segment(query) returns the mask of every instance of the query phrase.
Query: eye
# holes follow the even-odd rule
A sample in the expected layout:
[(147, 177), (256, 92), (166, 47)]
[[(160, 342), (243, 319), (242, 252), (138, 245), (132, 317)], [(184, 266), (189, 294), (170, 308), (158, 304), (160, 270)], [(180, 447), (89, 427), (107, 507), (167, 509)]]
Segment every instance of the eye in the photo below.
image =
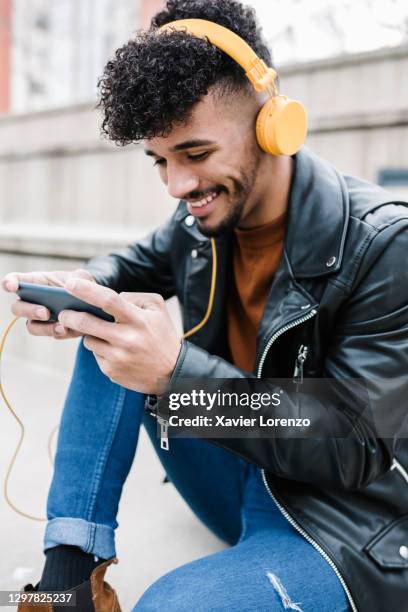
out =
[(166, 162), (166, 160), (161, 158), (155, 161), (153, 165), (156, 166), (160, 166), (165, 164)]
[(194, 155), (188, 155), (188, 158), (189, 160), (199, 162), (197, 161), (202, 161), (208, 157), (209, 155), (209, 151)]

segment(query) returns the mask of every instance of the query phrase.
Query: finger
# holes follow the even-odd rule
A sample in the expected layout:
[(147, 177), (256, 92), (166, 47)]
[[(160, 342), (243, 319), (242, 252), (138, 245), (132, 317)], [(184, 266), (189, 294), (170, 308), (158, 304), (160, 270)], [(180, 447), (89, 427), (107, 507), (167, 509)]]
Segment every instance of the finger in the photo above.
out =
[(54, 337), (54, 330), (57, 323), (43, 323), (35, 321), (27, 320), (26, 325), (27, 329), (31, 335), (36, 336), (41, 336)]
[(54, 329), (56, 323), (41, 323), (27, 320), (26, 325), (28, 331), (31, 335), (36, 336), (42, 336), (53, 337), (54, 333), (53, 329)]
[[(17, 273), (9, 273), (2, 278), (1, 283), (2, 288), (7, 291), (11, 292), (15, 292), (18, 290), (19, 282), (19, 278), (23, 275), (21, 275)], [(27, 282), (29, 282), (28, 279)]]
[(74, 330), (72, 330), (61, 325), (62, 324), (56, 323), (54, 329), (54, 338), (58, 340), (71, 339), (81, 337), (81, 334)]
[(154, 293), (130, 292), (121, 292), (119, 297), (121, 297), (135, 306), (142, 309), (151, 309), (155, 310), (159, 309), (163, 306), (164, 302), (163, 298), (160, 294)]
[(6, 291), (16, 292), (20, 282), (49, 285), (56, 285), (60, 286), (63, 285), (63, 281), (61, 277), (62, 272), (50, 273), (39, 271), (40, 272), (18, 273), (8, 273), (2, 280), (2, 286)]
[(86, 280), (77, 278), (75, 279), (71, 278), (66, 282), (65, 287), (67, 291), (79, 298), (90, 304), (98, 307), (114, 317), (116, 321), (127, 321), (132, 314), (129, 304), (119, 296), (119, 294), (111, 289)]
[(32, 320), (36, 320), (45, 321), (50, 319), (51, 315), (50, 311), (46, 307), (26, 302), (22, 300), (16, 300), (11, 306), (11, 310), (14, 315), (20, 317), (26, 318)]
[(33, 284), (39, 284), (51, 286), (58, 286), (63, 287), (67, 279), (71, 277), (79, 277), (94, 282), (96, 282), (92, 275), (86, 269), (78, 268), (72, 272), (64, 271), (40, 271), (25, 273), (9, 273), (4, 276), (1, 281), (1, 287), (7, 291), (14, 292), (18, 290), (19, 283), (22, 282)]
[(111, 347), (109, 343), (105, 341), (90, 335), (85, 335), (83, 341), (83, 345), (84, 343), (85, 348), (98, 355), (99, 357), (108, 358), (108, 351), (110, 351)]
[(115, 341), (117, 337), (116, 327), (114, 323), (108, 322), (88, 313), (69, 310), (65, 310), (60, 313), (58, 317), (59, 323), (77, 332), (82, 335), (88, 335), (96, 337), (109, 342)]
[[(81, 335), (73, 330), (68, 329), (61, 326), (57, 323), (44, 323), (33, 321), (28, 320), (26, 323), (27, 330), (31, 335), (39, 337), (52, 337), (56, 339), (67, 339), (76, 338)], [(57, 332), (59, 326), (61, 330)]]

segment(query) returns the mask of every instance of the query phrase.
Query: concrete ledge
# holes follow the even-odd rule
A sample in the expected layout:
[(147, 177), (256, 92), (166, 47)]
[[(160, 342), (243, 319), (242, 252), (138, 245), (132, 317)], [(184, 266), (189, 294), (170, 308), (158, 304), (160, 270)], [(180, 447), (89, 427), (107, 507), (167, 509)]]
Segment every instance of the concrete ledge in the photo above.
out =
[(90, 227), (71, 225), (36, 225), (20, 223), (11, 223), (0, 225), (0, 253), (10, 253), (39, 256), (49, 256), (55, 258), (82, 260), (123, 247), (146, 235), (153, 228), (149, 227), (136, 227), (131, 230), (120, 226), (114, 227)]
[(341, 67), (354, 66), (361, 64), (375, 63), (386, 60), (404, 59), (408, 58), (408, 45), (405, 44), (387, 47), (383, 47), (374, 50), (355, 53), (344, 53), (340, 55), (309, 61), (282, 64), (279, 69), (280, 76), (286, 76), (300, 74), (305, 74), (316, 71)]
[[(28, 147), (24, 150), (7, 152), (0, 150), (0, 163), (13, 163), (31, 160), (37, 160), (41, 158), (51, 160), (81, 156), (109, 155), (121, 153), (126, 154), (136, 153), (142, 156), (143, 150), (140, 144), (122, 148), (116, 147), (102, 140), (93, 142), (87, 141), (81, 143), (75, 142), (69, 142), (56, 146), (52, 143)], [(352, 112), (343, 114), (311, 115), (309, 119), (309, 133), (332, 132), (347, 131), (361, 129), (373, 129), (393, 127), (408, 125), (408, 110), (404, 107), (399, 109), (370, 112)]]
[(399, 127), (408, 125), (408, 111), (405, 107), (394, 111), (389, 111), (370, 113), (353, 113), (341, 115), (335, 115), (315, 117), (311, 118), (309, 124), (309, 133), (314, 134), (325, 132), (331, 132), (374, 129), (382, 128)]

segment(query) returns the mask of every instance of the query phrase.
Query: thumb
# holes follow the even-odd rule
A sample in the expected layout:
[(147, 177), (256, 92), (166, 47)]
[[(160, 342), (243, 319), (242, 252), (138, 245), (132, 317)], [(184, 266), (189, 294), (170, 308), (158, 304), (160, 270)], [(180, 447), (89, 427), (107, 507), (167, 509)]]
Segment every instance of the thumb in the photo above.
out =
[(1, 287), (6, 291), (13, 292), (17, 291), (19, 283), (18, 280), (17, 275), (10, 273), (9, 273), (1, 279), (0, 284), (1, 282)]
[(160, 294), (153, 293), (131, 292), (121, 292), (120, 296), (127, 301), (140, 308), (143, 309), (157, 310), (163, 307), (164, 303), (164, 300)]

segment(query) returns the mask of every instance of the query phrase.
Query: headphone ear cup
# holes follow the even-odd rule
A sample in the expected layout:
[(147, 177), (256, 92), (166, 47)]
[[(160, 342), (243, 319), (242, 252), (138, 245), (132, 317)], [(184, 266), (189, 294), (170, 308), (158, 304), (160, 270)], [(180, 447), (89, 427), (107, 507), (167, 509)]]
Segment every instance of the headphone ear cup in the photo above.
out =
[(256, 123), (256, 133), (259, 146), (266, 152), (273, 155), (292, 155), (298, 151), (305, 142), (307, 131), (307, 117), (305, 109), (300, 102), (281, 96), (276, 96), (265, 104), (259, 112)]

